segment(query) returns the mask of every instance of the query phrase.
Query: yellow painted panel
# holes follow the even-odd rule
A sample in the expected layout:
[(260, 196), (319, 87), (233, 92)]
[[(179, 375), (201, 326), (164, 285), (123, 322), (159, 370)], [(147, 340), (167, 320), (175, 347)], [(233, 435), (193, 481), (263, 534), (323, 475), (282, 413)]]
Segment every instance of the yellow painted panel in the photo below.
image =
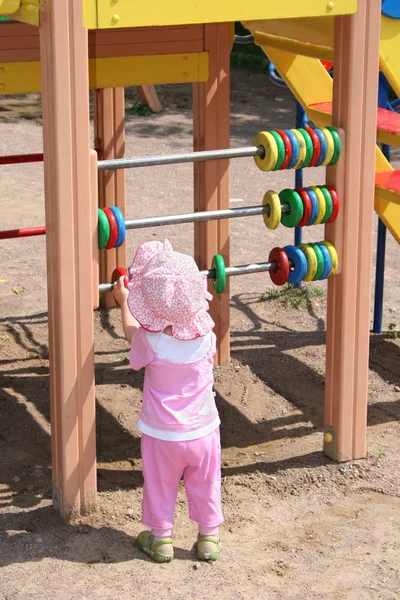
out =
[[(332, 3), (325, 0), (284, 0), (280, 2), (269, 0), (253, 0), (247, 3), (242, 0), (201, 0), (196, 2), (184, 0), (154, 0), (150, 2), (146, 0), (121, 0), (110, 2), (110, 0), (97, 0), (98, 19), (97, 28), (158, 26), (241, 21), (306, 17), (332, 16), (344, 14), (354, 14), (357, 10), (357, 0), (336, 0)], [(84, 0), (89, 6), (93, 4), (94, 0)], [(89, 15), (94, 10), (89, 9)]]
[(155, 84), (181, 83), (205, 81), (208, 79), (208, 53), (190, 53), (184, 54), (142, 56), (94, 59), (89, 59), (89, 80), (91, 89), (97, 89), (109, 87), (150, 85)]
[(298, 55), (273, 48), (261, 46), (268, 58), (273, 62), (281, 76), (285, 81), (295, 97), (304, 107), (321, 102), (330, 102), (332, 98), (332, 92), (333, 88), (332, 79), (320, 61), (316, 59)]
[(260, 32), (306, 42), (312, 44), (333, 47), (334, 41), (334, 17), (318, 17), (320, 18), (274, 20), (254, 21), (247, 21), (243, 23), (246, 28), (254, 32)]
[(41, 91), (40, 62), (36, 61), (34, 62), (8, 63), (0, 63), (0, 95), (14, 94), (37, 93)]
[(6, 16), (13, 15), (19, 8), (20, 4), (20, 0), (0, 0), (0, 16)]
[[(171, 83), (190, 83), (207, 81), (209, 76), (209, 53), (190, 53), (186, 54), (163, 55), (93, 59), (89, 59), (89, 82), (91, 90), (109, 87), (122, 87)], [(32, 62), (10, 63), (0, 63), (0, 95), (14, 94), (37, 93), (41, 92), (40, 61)]]
[(381, 219), (392, 234), (398, 243), (400, 243), (400, 205), (388, 201), (378, 197), (375, 197), (375, 210)]
[(257, 31), (254, 34), (254, 42), (256, 45), (270, 47), (283, 50), (287, 52), (291, 52), (309, 57), (332, 61), (334, 56), (333, 48), (325, 45), (317, 45), (291, 38), (284, 37)]
[(87, 0), (83, 2), (83, 22), (86, 29), (93, 30), (97, 28), (97, 21), (98, 17), (97, 12), (97, 4), (96, 0)]
[(383, 15), (382, 16), (381, 21), (380, 56), (380, 67), (399, 98), (400, 96), (400, 19), (391, 19)]
[(307, 117), (314, 123), (319, 126), (332, 126), (332, 114), (314, 109), (315, 108), (306, 108)]

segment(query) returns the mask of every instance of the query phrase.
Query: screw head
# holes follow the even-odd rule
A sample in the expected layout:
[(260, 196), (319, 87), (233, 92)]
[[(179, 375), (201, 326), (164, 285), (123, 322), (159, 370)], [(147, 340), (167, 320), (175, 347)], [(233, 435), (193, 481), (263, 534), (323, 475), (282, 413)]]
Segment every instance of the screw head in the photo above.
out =
[(119, 14), (114, 14), (111, 18), (111, 22), (114, 26), (115, 25), (120, 21), (120, 17)]
[(333, 437), (332, 433), (328, 432), (327, 431), (324, 435), (324, 440), (326, 444), (332, 443), (333, 439)]
[(331, 12), (334, 8), (334, 2), (331, 1), (327, 3), (327, 11)]

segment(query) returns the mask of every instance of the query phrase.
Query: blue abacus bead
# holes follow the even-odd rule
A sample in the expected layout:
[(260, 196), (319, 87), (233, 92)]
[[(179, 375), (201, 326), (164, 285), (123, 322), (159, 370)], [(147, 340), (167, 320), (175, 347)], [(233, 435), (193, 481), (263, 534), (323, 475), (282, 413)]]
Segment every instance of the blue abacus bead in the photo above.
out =
[(396, 19), (400, 19), (400, 8), (398, 0), (382, 0), (382, 14), (390, 18)]
[(287, 169), (292, 169), (297, 162), (299, 157), (299, 144), (297, 139), (295, 135), (292, 131), (286, 129), (284, 130), (287, 134), (290, 140), (292, 148), (292, 157), (287, 167)]
[(304, 189), (308, 192), (308, 193), (310, 197), (312, 205), (312, 212), (309, 220), (307, 224), (305, 225), (309, 226), (314, 224), (318, 216), (319, 212), (319, 203), (318, 198), (315, 192), (309, 188), (308, 187)]
[(290, 261), (294, 262), (293, 263), (294, 267), (290, 269), (288, 280), (289, 283), (294, 284), (298, 283), (302, 281), (306, 275), (307, 271), (307, 261), (305, 255), (300, 248), (292, 245), (284, 246), (284, 249)]
[(118, 236), (116, 242), (114, 246), (115, 248), (119, 247), (124, 243), (126, 235), (126, 231), (125, 220), (122, 212), (119, 208), (115, 206), (111, 206), (110, 208), (113, 212), (116, 218), (118, 226)]
[(323, 255), (324, 261), (324, 268), (320, 278), (321, 280), (327, 278), (331, 270), (332, 266), (332, 260), (329, 252), (326, 246), (318, 241), (317, 245), (320, 249)]
[(327, 148), (328, 150), (326, 138), (323, 133), (319, 128), (315, 128), (315, 131), (318, 136), (320, 143), (320, 155), (314, 166), (316, 167), (321, 165), (325, 159), (327, 154)]

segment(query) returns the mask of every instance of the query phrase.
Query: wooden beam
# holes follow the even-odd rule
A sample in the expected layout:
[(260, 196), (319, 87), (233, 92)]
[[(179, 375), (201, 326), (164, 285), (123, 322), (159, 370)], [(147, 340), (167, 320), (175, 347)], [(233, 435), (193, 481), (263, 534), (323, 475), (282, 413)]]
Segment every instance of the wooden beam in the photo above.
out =
[[(124, 88), (108, 88), (94, 92), (94, 112), (95, 146), (99, 160), (107, 160), (125, 157), (125, 107)], [(102, 171), (98, 173), (99, 191), (99, 207), (112, 206), (118, 206), (126, 218), (126, 173), (124, 169), (112, 171)], [(112, 273), (116, 266), (127, 267), (127, 259), (126, 242), (118, 248), (100, 250), (100, 282), (110, 282)], [(116, 305), (112, 294), (105, 294), (102, 298), (102, 304), (107, 307), (112, 307)]]
[[(193, 85), (194, 151), (228, 148), (230, 144), (230, 68), (231, 30), (229, 24), (205, 25), (205, 50), (209, 52), (210, 68), (210, 75), (207, 82)], [(216, 210), (229, 208), (230, 202), (229, 160), (220, 160), (194, 164), (194, 211)], [(195, 259), (200, 269), (210, 268), (213, 256), (218, 253), (223, 255), (226, 265), (230, 265), (229, 240), (229, 220), (195, 223)], [(216, 363), (219, 364), (230, 359), (230, 337), (229, 333), (230, 313), (229, 278), (223, 295), (215, 295), (210, 307), (210, 313), (216, 324), (215, 331), (218, 341)]]
[[(325, 453), (339, 462), (366, 456), (366, 432), (370, 315), (370, 292), (372, 268), (372, 248), (376, 130), (380, 24), (381, 3), (374, 0), (366, 0), (358, 3), (358, 11), (355, 15), (335, 18), (335, 71), (333, 95), (333, 126), (345, 129), (346, 149), (341, 165), (344, 181), (344, 191), (341, 208), (341, 218), (326, 228), (326, 238), (334, 243), (338, 235), (343, 239), (342, 272), (328, 281), (327, 354), (325, 400)], [(327, 182), (336, 185), (335, 170), (328, 171)]]
[(52, 434), (53, 498), (55, 507), (66, 520), (76, 513), (93, 511), (96, 502), (95, 400), (94, 383), (94, 339), (92, 285), (94, 220), (92, 216), (90, 170), (90, 137), (89, 120), (87, 34), (82, 25), (82, 0), (66, 0), (52, 3), (52, 11), (42, 10), (40, 32), (42, 75), (43, 136), (44, 156), (49, 328), (51, 430)]

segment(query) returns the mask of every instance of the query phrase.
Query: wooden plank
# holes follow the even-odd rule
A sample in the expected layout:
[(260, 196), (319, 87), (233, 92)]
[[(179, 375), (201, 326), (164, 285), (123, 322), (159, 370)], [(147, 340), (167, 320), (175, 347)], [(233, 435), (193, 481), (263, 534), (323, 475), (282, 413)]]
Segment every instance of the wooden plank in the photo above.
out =
[(163, 109), (156, 92), (154, 86), (148, 85), (138, 87), (138, 92), (141, 99), (148, 107), (151, 110), (156, 113), (160, 113)]
[(90, 58), (123, 57), (138, 56), (169, 55), (171, 54), (200, 53), (203, 49), (203, 41), (172, 41), (149, 44), (145, 43), (139, 44), (89, 45), (89, 54)]
[(114, 29), (89, 31), (89, 45), (94, 44), (102, 44), (111, 45), (120, 43), (125, 44), (149, 44), (162, 42), (164, 43), (172, 41), (185, 41), (202, 40), (204, 37), (204, 25), (186, 25), (184, 26), (156, 27), (136, 28), (134, 27), (125, 29), (121, 28), (117, 30)]
[[(375, 0), (364, 0), (355, 16), (337, 17), (335, 24), (335, 72), (333, 96), (333, 125), (344, 129), (346, 133), (346, 149), (342, 164), (344, 175), (344, 193), (341, 206), (343, 229), (342, 273), (328, 280), (327, 347), (325, 399), (325, 438), (324, 451), (332, 458), (341, 462), (366, 456), (366, 430), (370, 315), (370, 290), (372, 270), (372, 249), (375, 155), (379, 53), (380, 3)], [(326, 238), (334, 243), (340, 223), (334, 223), (326, 227)], [(328, 182), (335, 183), (333, 179), (328, 170)]]
[[(193, 85), (194, 147), (194, 151), (228, 148), (230, 144), (230, 67), (231, 32), (229, 24), (212, 25), (205, 26), (205, 47), (210, 57), (210, 73), (208, 82)], [(194, 211), (229, 209), (230, 196), (229, 160), (221, 160), (194, 164)], [(213, 256), (218, 253), (224, 257), (226, 265), (230, 265), (229, 240), (229, 219), (195, 224), (195, 260), (201, 269), (210, 268)], [(230, 309), (229, 282), (228, 278), (225, 292), (220, 295), (213, 294), (214, 298), (210, 305), (210, 313), (215, 322), (215, 332), (218, 340), (216, 360), (217, 365), (230, 359), (230, 340), (229, 329)], [(213, 293), (212, 286), (209, 290)]]
[(82, 0), (66, 0), (53, 3), (51, 11), (42, 11), (40, 31), (41, 45), (43, 125), (48, 291), (51, 419), (53, 496), (54, 505), (65, 520), (77, 513), (88, 512), (94, 509), (96, 501), (95, 398), (94, 385), (94, 339), (92, 281), (93, 257), (92, 247), (94, 234), (91, 203), (89, 101), (88, 94), (77, 94), (78, 90), (88, 90), (88, 76), (87, 33), (82, 27)]
[[(95, 146), (99, 160), (107, 160), (117, 158), (123, 158), (125, 154), (125, 113), (124, 88), (109, 88), (101, 90), (97, 90), (94, 95), (94, 108)], [(98, 173), (99, 197), (99, 207), (112, 206), (118, 206), (126, 217), (126, 173), (124, 169), (114, 171), (103, 171)], [(111, 281), (111, 276), (116, 266), (126, 267), (127, 263), (126, 242), (120, 248), (100, 251), (100, 280), (104, 282)], [(112, 294), (105, 294), (100, 302), (108, 308), (116, 305)]]
[[(201, 24), (196, 26), (141, 28), (97, 31), (89, 32), (89, 58), (125, 57), (136, 56), (182, 54), (203, 52), (204, 46), (204, 28)], [(2, 63), (17, 62), (31, 62), (38, 61), (40, 56), (39, 47), (39, 35), (36, 29), (25, 25), (17, 24), (7, 25), (0, 27), (0, 47)]]

